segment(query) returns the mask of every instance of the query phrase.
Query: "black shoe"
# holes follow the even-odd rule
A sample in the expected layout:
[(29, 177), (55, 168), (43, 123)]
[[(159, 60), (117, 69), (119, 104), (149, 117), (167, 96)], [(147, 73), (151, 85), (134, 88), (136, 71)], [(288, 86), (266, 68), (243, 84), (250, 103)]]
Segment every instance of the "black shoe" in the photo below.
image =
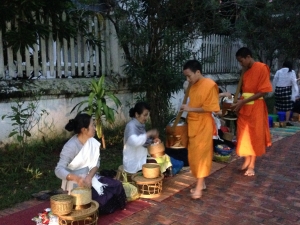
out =
[(294, 126), (292, 123), (288, 122), (287, 121), (286, 126)]

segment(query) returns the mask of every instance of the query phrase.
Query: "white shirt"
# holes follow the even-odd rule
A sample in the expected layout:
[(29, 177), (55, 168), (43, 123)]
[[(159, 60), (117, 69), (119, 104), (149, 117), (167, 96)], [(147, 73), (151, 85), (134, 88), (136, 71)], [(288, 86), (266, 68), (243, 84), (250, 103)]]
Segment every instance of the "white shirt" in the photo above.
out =
[(124, 143), (123, 154), (123, 167), (126, 172), (131, 173), (135, 173), (140, 170), (142, 169), (142, 165), (146, 163), (148, 151), (147, 148), (143, 147), (147, 139), (147, 135), (146, 134), (143, 134), (139, 135), (131, 135), (128, 139), (126, 143)]
[(275, 87), (285, 87), (292, 86), (292, 91), (291, 100), (294, 101), (296, 96), (299, 95), (299, 89), (298, 87), (296, 75), (294, 70), (293, 70), (289, 72), (289, 69), (287, 68), (283, 68), (279, 70), (278, 70), (275, 75), (273, 81), (274, 88)]
[(290, 69), (286, 68), (281, 68), (283, 69), (278, 70), (275, 75), (273, 81), (273, 82), (274, 87), (284, 87), (293, 86), (294, 83), (296, 83), (296, 75), (294, 70), (293, 70), (289, 72), (287, 71)]

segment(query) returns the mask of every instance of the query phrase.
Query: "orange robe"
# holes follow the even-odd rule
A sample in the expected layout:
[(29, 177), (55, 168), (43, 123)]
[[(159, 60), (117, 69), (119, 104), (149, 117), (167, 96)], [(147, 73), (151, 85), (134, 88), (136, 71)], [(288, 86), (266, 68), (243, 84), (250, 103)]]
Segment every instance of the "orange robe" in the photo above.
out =
[(213, 136), (216, 129), (213, 117), (212, 116), (212, 112), (217, 112), (220, 110), (219, 103), (218, 91), (218, 87), (214, 81), (207, 78), (203, 78), (196, 83), (191, 86), (189, 93), (189, 106), (195, 108), (202, 108), (207, 112), (205, 113), (189, 112), (187, 116), (189, 142), (188, 143), (188, 156), (189, 164), (192, 174), (197, 178), (207, 177), (210, 173), (212, 163), (213, 153)]
[[(243, 105), (239, 112), (237, 123), (237, 147), (236, 151), (239, 156), (260, 156), (266, 153), (266, 146), (271, 146), (271, 140), (269, 127), (268, 122), (268, 113), (266, 104), (264, 99), (258, 99), (254, 101), (254, 104), (247, 104)], [(249, 69), (244, 73), (242, 87), (242, 93), (250, 93), (255, 94), (261, 92), (266, 93), (272, 91), (272, 85), (270, 81), (270, 72), (269, 67), (265, 64), (259, 62), (255, 62), (250, 69)]]

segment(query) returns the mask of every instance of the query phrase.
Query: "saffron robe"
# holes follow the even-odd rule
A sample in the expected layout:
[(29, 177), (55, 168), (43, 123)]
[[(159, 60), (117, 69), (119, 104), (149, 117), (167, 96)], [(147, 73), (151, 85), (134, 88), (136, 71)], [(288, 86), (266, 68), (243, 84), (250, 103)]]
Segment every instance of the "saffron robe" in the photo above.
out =
[[(266, 104), (263, 98), (260, 98), (248, 104), (243, 105), (240, 110), (238, 115), (237, 126), (237, 147), (236, 151), (237, 155), (242, 156), (260, 156), (266, 153), (266, 146), (271, 146), (271, 139), (269, 127), (268, 122), (268, 112)], [(255, 94), (260, 92), (265, 93), (272, 91), (272, 85), (270, 81), (270, 69), (265, 63), (255, 62), (250, 69), (247, 70), (244, 74), (242, 82), (242, 93), (246, 93)]]
[(201, 108), (206, 112), (202, 113), (192, 112), (188, 112), (187, 118), (188, 128), (188, 135), (189, 139), (188, 144), (188, 156), (189, 164), (192, 174), (197, 178), (202, 178), (207, 176), (210, 174), (213, 156), (213, 136), (216, 132), (216, 128), (214, 120), (212, 116), (212, 112), (216, 112), (220, 111), (218, 92), (218, 87), (214, 81), (208, 78), (202, 78), (196, 83), (191, 86), (189, 93), (189, 101), (188, 106), (194, 108)]

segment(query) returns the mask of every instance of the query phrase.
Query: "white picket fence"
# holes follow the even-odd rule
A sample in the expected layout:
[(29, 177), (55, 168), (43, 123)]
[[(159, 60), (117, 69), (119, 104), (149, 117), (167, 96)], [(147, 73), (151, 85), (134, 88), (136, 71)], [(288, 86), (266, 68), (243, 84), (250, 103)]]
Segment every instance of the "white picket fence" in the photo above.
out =
[(188, 44), (193, 53), (193, 57), (202, 61), (203, 61), (203, 72), (206, 74), (214, 74), (231, 73), (236, 73), (239, 69), (239, 64), (235, 56), (237, 50), (242, 47), (242, 43), (238, 41), (233, 41), (229, 39), (229, 37), (222, 35), (210, 35), (208, 36), (201, 36)]
[[(91, 32), (104, 43), (101, 50), (99, 46), (90, 46), (85, 37), (79, 34), (77, 35), (76, 40), (72, 37), (69, 41), (64, 39), (62, 43), (56, 41), (51, 32), (48, 39), (39, 38), (38, 43), (32, 47), (34, 48), (25, 49), (25, 54), (21, 56), (21, 51), (14, 52), (10, 47), (5, 50), (3, 44), (3, 33), (0, 28), (0, 78), (5, 79), (10, 79), (18, 77), (37, 79), (47, 78), (45, 79), (78, 76), (89, 76), (105, 74), (108, 72), (120, 73), (121, 71), (119, 64), (122, 59), (120, 55), (122, 55), (118, 46), (114, 29), (110, 26), (108, 21), (99, 21), (97, 16), (89, 20), (89, 32)], [(7, 21), (6, 30), (10, 30), (11, 23)]]
[[(10, 79), (20, 77), (34, 79), (46, 79), (79, 76), (91, 76), (105, 74), (123, 74), (122, 67), (124, 63), (123, 54), (118, 44), (113, 26), (107, 21), (99, 21), (97, 17), (89, 19), (89, 31), (94, 33), (99, 38), (103, 41), (103, 50), (96, 46), (92, 46), (87, 43), (85, 38), (78, 34), (76, 44), (73, 38), (68, 42), (65, 38), (62, 43), (55, 41), (51, 32), (48, 39), (40, 38), (33, 49), (25, 49), (25, 55), (21, 55), (20, 51), (14, 53), (12, 48), (9, 48), (5, 51), (3, 44), (2, 30), (0, 30), (0, 79)], [(206, 37), (202, 37), (198, 39), (191, 45), (198, 59), (212, 58), (214, 62), (209, 63), (205, 63), (203, 69), (204, 73), (208, 73), (215, 74), (236, 72), (238, 69), (238, 64), (235, 58), (235, 53), (238, 48), (241, 47), (239, 43), (232, 42), (225, 36), (215, 35), (211, 35)], [(5, 29), (9, 30), (12, 25), (8, 22)]]

